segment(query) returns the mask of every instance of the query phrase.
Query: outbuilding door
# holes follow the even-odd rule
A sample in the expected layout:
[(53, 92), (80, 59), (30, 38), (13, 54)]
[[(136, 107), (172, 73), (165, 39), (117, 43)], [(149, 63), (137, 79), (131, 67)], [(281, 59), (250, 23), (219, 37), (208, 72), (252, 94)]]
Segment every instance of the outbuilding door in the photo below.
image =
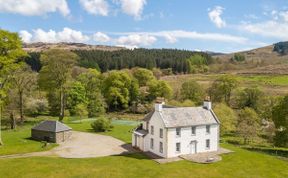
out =
[(197, 153), (197, 142), (195, 141), (191, 141), (190, 144), (190, 154), (194, 154)]

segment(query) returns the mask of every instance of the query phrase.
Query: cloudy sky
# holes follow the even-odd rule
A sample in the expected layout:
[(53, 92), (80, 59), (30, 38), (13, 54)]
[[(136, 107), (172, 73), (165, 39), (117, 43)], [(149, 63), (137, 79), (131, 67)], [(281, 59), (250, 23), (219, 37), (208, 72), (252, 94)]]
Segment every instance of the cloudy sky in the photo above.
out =
[(239, 1), (225, 0), (203, 0), (199, 1), (185, 0), (0, 0), (0, 28), (16, 32), (21, 36), (24, 42), (77, 42), (95, 44), (125, 46), (131, 48), (139, 47), (152, 48), (173, 48), (195, 50), (205, 50), (221, 52), (230, 52), (250, 49), (267, 45), (280, 41), (288, 40), (288, 2), (285, 0), (243, 0)]

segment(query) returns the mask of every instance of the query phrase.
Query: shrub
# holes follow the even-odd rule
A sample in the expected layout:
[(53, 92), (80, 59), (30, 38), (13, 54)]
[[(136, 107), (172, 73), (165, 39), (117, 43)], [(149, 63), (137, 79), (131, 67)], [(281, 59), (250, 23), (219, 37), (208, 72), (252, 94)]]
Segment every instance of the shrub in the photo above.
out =
[(111, 120), (103, 117), (100, 118), (96, 120), (92, 123), (91, 124), (92, 129), (96, 132), (104, 132), (109, 131), (112, 127)]
[(34, 116), (46, 113), (48, 112), (48, 103), (47, 99), (37, 99), (29, 98), (29, 99), (25, 106), (25, 113), (30, 116)]

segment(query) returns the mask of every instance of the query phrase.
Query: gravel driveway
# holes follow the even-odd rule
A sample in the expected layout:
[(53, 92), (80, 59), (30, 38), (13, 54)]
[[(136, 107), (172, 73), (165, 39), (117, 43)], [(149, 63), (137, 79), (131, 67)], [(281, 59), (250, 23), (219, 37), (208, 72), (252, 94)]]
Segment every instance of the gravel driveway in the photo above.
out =
[(21, 157), (42, 156), (54, 156), (66, 158), (84, 158), (99, 157), (129, 153), (133, 153), (133, 149), (131, 145), (110, 136), (105, 136), (103, 135), (90, 133), (73, 131), (70, 139), (65, 142), (60, 144), (59, 146), (48, 151), (41, 152), (37, 152), (22, 154), (0, 156), (0, 158), (17, 158)]

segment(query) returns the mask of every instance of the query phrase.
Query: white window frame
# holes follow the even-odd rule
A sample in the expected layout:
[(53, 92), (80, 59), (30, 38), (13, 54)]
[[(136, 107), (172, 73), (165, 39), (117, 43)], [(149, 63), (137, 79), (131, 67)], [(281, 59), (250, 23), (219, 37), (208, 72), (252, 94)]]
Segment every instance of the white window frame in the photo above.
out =
[[(196, 126), (192, 126), (191, 129), (191, 135), (194, 135), (192, 136), (196, 135)], [(194, 129), (194, 134), (193, 132)]]
[(162, 153), (163, 153), (163, 142), (159, 142), (159, 152)]
[[(176, 137), (181, 137), (181, 128), (176, 128)], [(178, 129), (179, 131), (180, 132), (177, 131)], [(179, 134), (178, 135), (178, 133), (179, 133)]]
[[(178, 142), (176, 144), (176, 153), (181, 153), (181, 144), (182, 143)], [(178, 146), (179, 144), (179, 148)]]
[(163, 138), (163, 129), (161, 127), (159, 130), (159, 137), (162, 138)]

